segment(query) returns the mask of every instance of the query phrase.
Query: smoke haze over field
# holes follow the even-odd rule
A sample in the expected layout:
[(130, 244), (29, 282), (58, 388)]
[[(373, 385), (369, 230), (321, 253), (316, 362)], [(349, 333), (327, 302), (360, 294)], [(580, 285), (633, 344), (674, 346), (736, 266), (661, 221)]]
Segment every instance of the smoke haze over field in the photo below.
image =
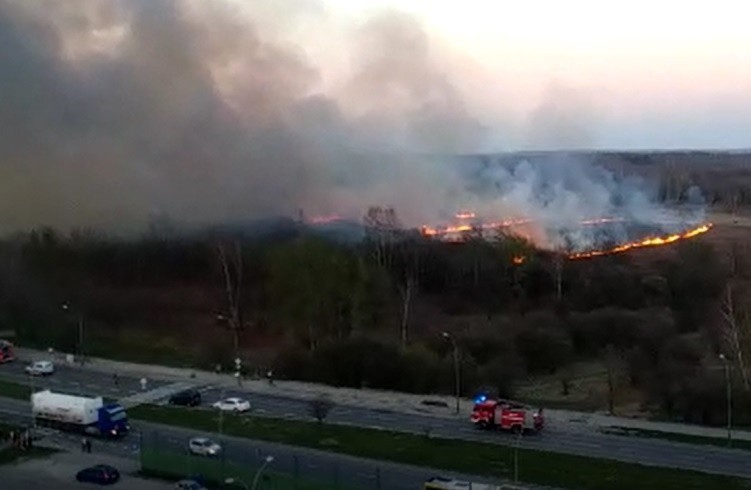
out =
[[(417, 225), (443, 218), (468, 205), (498, 216), (524, 214), (551, 222), (565, 222), (611, 211), (613, 200), (627, 199), (629, 212), (655, 213), (645, 194), (633, 187), (626, 193), (608, 176), (578, 162), (560, 162), (546, 170), (524, 164), (511, 171), (500, 168), (482, 170), (481, 181), (495, 184), (478, 197), (476, 184), (458, 164), (415, 154), (477, 151), (496, 137), (468, 99), (455, 56), (413, 16), (389, 11), (376, 13), (356, 25), (338, 26), (318, 2), (259, 0), (249, 8), (230, 0), (67, 0), (0, 0), (0, 230), (6, 232), (45, 224), (63, 228), (91, 226), (121, 231), (140, 228), (156, 215), (193, 225), (293, 214), (302, 207), (308, 215), (334, 213), (358, 219), (369, 205), (393, 206), (406, 224)], [(536, 108), (518, 124), (499, 114), (492, 127), (525, 134), (535, 148), (589, 145), (596, 111), (585, 95), (556, 86), (545, 94)], [(323, 53), (335, 45), (342, 51), (334, 68), (317, 64)], [(306, 29), (304, 19), (314, 19), (316, 30)], [(337, 34), (327, 38), (315, 36), (329, 29)], [(295, 32), (313, 37), (294, 42)]]

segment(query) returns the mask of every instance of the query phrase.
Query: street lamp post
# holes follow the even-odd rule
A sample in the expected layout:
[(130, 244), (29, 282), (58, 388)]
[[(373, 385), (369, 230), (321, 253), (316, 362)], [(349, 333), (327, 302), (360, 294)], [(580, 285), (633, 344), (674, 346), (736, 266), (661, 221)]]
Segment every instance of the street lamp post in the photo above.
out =
[(728, 446), (732, 446), (732, 390), (730, 374), (730, 366), (727, 359), (724, 354), (720, 354), (719, 357), (723, 364), (725, 377), (726, 391), (726, 405), (727, 413), (726, 417), (727, 423), (727, 442)]
[[(78, 354), (81, 363), (83, 363), (84, 353), (84, 319), (82, 313), (78, 312)], [(67, 312), (71, 309), (68, 303), (62, 303), (62, 309)]]
[[(30, 393), (30, 398), (33, 397), (35, 391), (34, 382), (34, 377), (30, 372), (29, 375), (29, 381)], [(33, 408), (33, 402), (31, 405), (30, 417), (31, 415), (31, 423), (32, 433), (35, 426), (35, 418)]]
[(459, 358), (458, 347), (455, 340), (452, 335), (447, 332), (443, 332), (442, 336), (446, 339), (451, 342), (453, 349), (453, 357), (455, 380), (455, 391), (456, 405), (455, 409), (457, 415), (460, 411), (460, 381)]
[(274, 457), (270, 455), (265, 457), (264, 462), (258, 470), (254, 478), (252, 483), (251, 490), (256, 490), (257, 485), (262, 472), (270, 463), (274, 461)]
[(520, 430), (517, 435), (514, 447), (514, 482), (518, 484), (518, 454), (519, 446), (521, 439), (522, 435), (522, 431)]

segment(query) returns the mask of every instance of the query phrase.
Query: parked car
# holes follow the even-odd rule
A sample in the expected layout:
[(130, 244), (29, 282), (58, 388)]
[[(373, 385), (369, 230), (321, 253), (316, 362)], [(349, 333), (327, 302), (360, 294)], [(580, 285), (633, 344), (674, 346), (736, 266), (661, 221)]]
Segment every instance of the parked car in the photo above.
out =
[(52, 375), (55, 371), (54, 364), (50, 361), (36, 361), (31, 364), (25, 368), (26, 373), (33, 376), (43, 376)]
[(194, 407), (201, 404), (201, 395), (199, 391), (194, 389), (187, 389), (174, 394), (169, 398), (169, 404), (175, 405), (188, 406)]
[(207, 490), (207, 488), (197, 481), (192, 479), (184, 479), (177, 482), (175, 486), (175, 490)]
[(105, 465), (97, 465), (83, 469), (76, 474), (76, 480), (80, 482), (96, 483), (101, 485), (114, 484), (120, 479), (119, 471), (114, 467), (109, 465)]
[(212, 406), (217, 409), (224, 411), (243, 412), (249, 411), (251, 407), (249, 402), (240, 398), (235, 397), (231, 397), (215, 402)]
[(222, 449), (220, 445), (209, 439), (204, 437), (198, 437), (189, 439), (188, 449), (192, 454), (204, 456), (215, 456), (219, 454)]

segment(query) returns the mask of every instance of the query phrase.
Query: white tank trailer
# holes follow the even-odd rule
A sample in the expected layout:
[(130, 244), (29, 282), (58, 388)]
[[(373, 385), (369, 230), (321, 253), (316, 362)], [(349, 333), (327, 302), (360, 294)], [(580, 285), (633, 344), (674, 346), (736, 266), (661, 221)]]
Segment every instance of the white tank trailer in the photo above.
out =
[(32, 393), (31, 399), (32, 411), (34, 418), (38, 425), (74, 432), (78, 432), (101, 437), (116, 438), (125, 434), (130, 431), (125, 410), (120, 404), (105, 404), (102, 397), (91, 398), (52, 392), (48, 390)]

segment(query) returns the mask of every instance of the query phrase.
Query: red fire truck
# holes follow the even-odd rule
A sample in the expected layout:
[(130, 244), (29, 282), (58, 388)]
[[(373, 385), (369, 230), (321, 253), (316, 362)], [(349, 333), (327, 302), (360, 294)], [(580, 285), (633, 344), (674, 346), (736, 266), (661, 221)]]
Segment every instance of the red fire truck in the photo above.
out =
[(538, 432), (544, 428), (544, 418), (542, 409), (536, 409), (520, 403), (500, 399), (495, 400), (482, 396), (477, 398), (471, 415), (471, 421), (476, 427), (484, 429), (495, 429), (510, 430), (516, 432)]
[(13, 345), (9, 342), (5, 340), (0, 339), (0, 364), (2, 363), (9, 362), (15, 359)]

